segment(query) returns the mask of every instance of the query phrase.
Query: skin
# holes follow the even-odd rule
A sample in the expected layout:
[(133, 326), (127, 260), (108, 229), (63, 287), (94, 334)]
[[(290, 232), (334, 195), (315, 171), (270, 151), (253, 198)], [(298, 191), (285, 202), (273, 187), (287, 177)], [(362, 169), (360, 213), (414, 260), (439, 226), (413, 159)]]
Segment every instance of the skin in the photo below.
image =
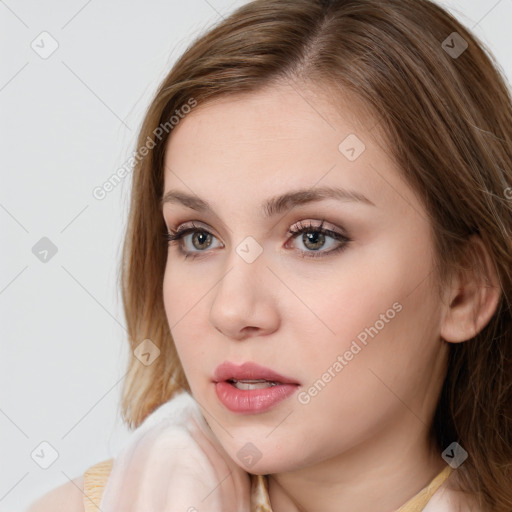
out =
[[(184, 249), (199, 256), (184, 258), (176, 244), (170, 244), (163, 286), (164, 302), (174, 341), (193, 395), (203, 407), (213, 432), (232, 459), (244, 468), (236, 453), (249, 441), (263, 454), (248, 471), (255, 474), (270, 474), (269, 492), (274, 512), (317, 511), (394, 511), (429, 483), (446, 465), (427, 435), (446, 371), (448, 344), (443, 340), (460, 341), (469, 334), (452, 327), (456, 317), (449, 312), (452, 289), (446, 291), (446, 303), (440, 300), (435, 284), (432, 231), (424, 206), (404, 181), (376, 135), (375, 121), (358, 102), (346, 100), (338, 113), (319, 89), (276, 85), (259, 92), (232, 96), (195, 108), (173, 131), (166, 150), (164, 191), (175, 190), (195, 194), (212, 204), (215, 214), (201, 213), (179, 204), (165, 203), (162, 214), (169, 231), (193, 222), (213, 235), (210, 245), (188, 233), (182, 241)], [(297, 392), (265, 413), (239, 414), (228, 411), (218, 399), (211, 381), (215, 368), (226, 359), (238, 364), (251, 360), (301, 382)], [(300, 188), (314, 188), (325, 185), (349, 188), (367, 196), (375, 205), (331, 199), (299, 206), (270, 219), (263, 219), (259, 205), (272, 196)], [(358, 334), (374, 324), (397, 302), (402, 308), (359, 352), (306, 404), (298, 401), (298, 393), (306, 391), (348, 350)], [(346, 233), (350, 240), (342, 251), (316, 258), (307, 257), (315, 251), (303, 236), (286, 233), (301, 221), (318, 225), (325, 219), (325, 227)], [(367, 149), (352, 163), (337, 148), (348, 134), (356, 134)], [(263, 251), (253, 263), (247, 263), (235, 250), (248, 235), (257, 240)], [(333, 250), (339, 242), (327, 236), (316, 252)], [(493, 301), (489, 298), (487, 311), (492, 312)]]

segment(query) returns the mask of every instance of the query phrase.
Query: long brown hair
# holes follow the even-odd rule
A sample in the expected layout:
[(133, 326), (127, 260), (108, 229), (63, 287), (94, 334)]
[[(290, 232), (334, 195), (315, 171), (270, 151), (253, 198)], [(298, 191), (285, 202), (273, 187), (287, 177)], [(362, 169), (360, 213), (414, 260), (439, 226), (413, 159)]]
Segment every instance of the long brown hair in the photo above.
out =
[(354, 95), (373, 112), (390, 153), (405, 179), (422, 200), (429, 215), (435, 237), (436, 267), (441, 284), (459, 267), (467, 250), (465, 244), (472, 233), (481, 237), (489, 251), (500, 280), (501, 298), (492, 320), (470, 341), (450, 344), (449, 366), (431, 429), (440, 451), (456, 440), (470, 455), (458, 471), (461, 488), (473, 494), (483, 511), (510, 512), (512, 505), (512, 328), (510, 301), (512, 292), (512, 100), (503, 73), (488, 48), (442, 8), (427, 0), (256, 0), (235, 11), (195, 41), (178, 60), (161, 85), (145, 116), (137, 148), (154, 143), (154, 147), (134, 165), (132, 195), (120, 277), (130, 346), (132, 351), (146, 338), (159, 348), (160, 354), (149, 366), (131, 356), (123, 389), (122, 414), (129, 427), (137, 427), (148, 414), (182, 388), (190, 391), (177, 355), (163, 306), (162, 283), (168, 253), (160, 201), (163, 191), (163, 161), (166, 141), (173, 132), (168, 120), (192, 101), (199, 105), (223, 96), (253, 91), (282, 82), (300, 80), (318, 87)]

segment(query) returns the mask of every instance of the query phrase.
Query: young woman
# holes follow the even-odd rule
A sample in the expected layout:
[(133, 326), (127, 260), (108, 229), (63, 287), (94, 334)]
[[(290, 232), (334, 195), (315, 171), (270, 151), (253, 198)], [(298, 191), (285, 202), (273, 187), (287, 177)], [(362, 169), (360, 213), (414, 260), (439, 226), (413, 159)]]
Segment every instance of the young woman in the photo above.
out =
[(133, 354), (123, 394), (123, 414), (135, 435), (115, 460), (103, 461), (86, 471), (76, 510), (222, 510), (323, 511), (449, 511), (510, 512), (512, 506), (512, 330), (510, 302), (512, 291), (512, 101), (505, 81), (487, 49), (447, 12), (428, 0), (255, 0), (239, 9), (200, 38), (180, 58), (162, 84), (144, 119), (134, 163), (132, 199), (122, 267), (123, 298)]

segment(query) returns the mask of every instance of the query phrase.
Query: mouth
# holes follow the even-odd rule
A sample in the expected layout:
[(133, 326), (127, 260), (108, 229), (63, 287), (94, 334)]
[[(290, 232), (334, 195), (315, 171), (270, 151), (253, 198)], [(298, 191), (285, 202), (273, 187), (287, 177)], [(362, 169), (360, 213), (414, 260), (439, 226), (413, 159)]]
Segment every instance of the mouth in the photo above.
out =
[(298, 381), (280, 374), (275, 371), (252, 362), (247, 362), (239, 366), (229, 362), (223, 362), (215, 371), (213, 381), (218, 398), (225, 407), (232, 412), (244, 414), (262, 413), (272, 408), (293, 394), (300, 385)]
[(262, 389), (275, 386), (282, 384), (281, 382), (269, 381), (263, 379), (255, 380), (245, 380), (229, 379), (225, 381), (232, 385), (236, 388), (241, 390), (245, 390)]

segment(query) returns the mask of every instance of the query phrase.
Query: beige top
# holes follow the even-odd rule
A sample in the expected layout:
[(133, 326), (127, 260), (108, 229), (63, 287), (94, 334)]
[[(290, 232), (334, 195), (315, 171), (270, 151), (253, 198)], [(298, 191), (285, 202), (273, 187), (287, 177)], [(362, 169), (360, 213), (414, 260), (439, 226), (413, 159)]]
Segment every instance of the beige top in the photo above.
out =
[[(98, 512), (104, 489), (111, 471), (114, 459), (112, 458), (98, 463), (87, 469), (84, 474), (84, 506), (85, 512)], [(452, 470), (451, 466), (446, 466), (430, 483), (395, 512), (421, 512), (424, 508), (432, 496), (449, 476)], [(250, 475), (251, 479), (251, 512), (273, 512), (270, 503), (268, 492), (268, 477), (265, 475)]]

